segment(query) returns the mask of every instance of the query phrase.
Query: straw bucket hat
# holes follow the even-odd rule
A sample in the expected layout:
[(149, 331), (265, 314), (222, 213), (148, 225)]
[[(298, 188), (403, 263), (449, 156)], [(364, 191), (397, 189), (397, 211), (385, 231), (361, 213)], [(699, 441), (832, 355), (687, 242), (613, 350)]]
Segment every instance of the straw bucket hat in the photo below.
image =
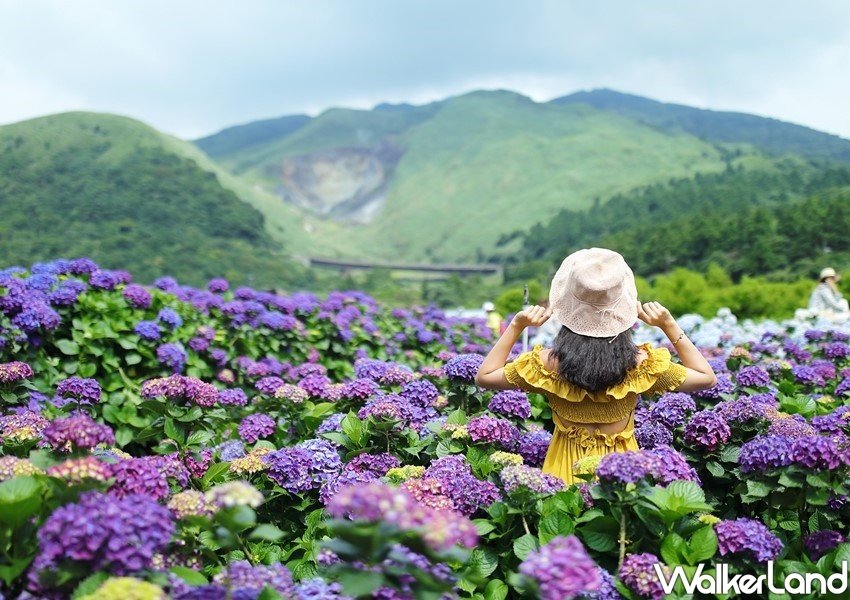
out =
[(611, 337), (631, 328), (637, 320), (638, 302), (633, 272), (619, 253), (601, 248), (591, 248), (577, 251), (564, 259), (553, 279), (550, 290), (550, 305), (557, 320), (574, 333), (591, 337)]
[(819, 280), (823, 281), (827, 278), (832, 277), (836, 279), (836, 281), (840, 280), (840, 277), (834, 269), (829, 267), (823, 269), (820, 273)]

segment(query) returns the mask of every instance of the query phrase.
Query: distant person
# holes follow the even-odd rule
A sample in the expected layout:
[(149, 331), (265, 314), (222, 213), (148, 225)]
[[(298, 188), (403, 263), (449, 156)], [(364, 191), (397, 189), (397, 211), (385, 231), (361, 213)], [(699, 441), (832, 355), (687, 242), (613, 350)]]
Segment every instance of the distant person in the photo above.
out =
[(486, 314), (486, 325), (493, 331), (494, 337), (498, 337), (501, 335), (503, 318), (501, 314), (496, 311), (494, 303), (488, 301), (483, 304), (482, 308)]
[[(561, 478), (568, 484), (574, 483), (573, 464), (583, 457), (639, 450), (633, 434), (637, 398), (672, 391), (693, 392), (713, 387), (717, 381), (712, 367), (690, 340), (667, 309), (657, 302), (639, 303), (633, 273), (621, 255), (611, 250), (592, 248), (579, 251), (565, 257), (550, 286), (550, 307), (532, 306), (515, 315), (482, 363), (474, 379), (479, 386), (496, 390), (520, 389), (545, 395), (552, 410), (555, 429), (542, 469)], [(554, 314), (563, 325), (550, 348), (536, 347), (507, 363), (510, 352), (526, 327), (542, 325)], [(662, 330), (682, 362), (672, 362), (670, 350), (647, 343), (638, 346), (632, 340), (632, 328), (638, 319)]]
[(811, 295), (808, 305), (808, 310), (820, 316), (833, 322), (845, 322), (850, 316), (850, 308), (846, 299), (842, 295), (837, 286), (840, 277), (833, 268), (827, 267), (821, 271), (818, 283)]

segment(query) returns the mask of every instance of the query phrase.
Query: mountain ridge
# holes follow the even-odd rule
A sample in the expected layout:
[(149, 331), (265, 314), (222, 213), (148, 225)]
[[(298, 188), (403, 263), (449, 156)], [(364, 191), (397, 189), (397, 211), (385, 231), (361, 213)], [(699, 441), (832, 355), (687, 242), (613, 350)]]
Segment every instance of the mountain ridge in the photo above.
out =
[[(721, 113), (662, 103), (609, 90), (582, 92), (540, 103), (517, 92), (483, 90), (421, 105), (381, 104), (370, 110), (330, 109), (317, 116), (296, 115), (241, 124), (190, 143), (159, 132), (131, 118), (93, 113), (65, 113), (66, 124), (45, 136), (35, 135), (34, 121), (0, 127), (7, 162), (0, 174), (0, 200), (16, 211), (8, 191), (15, 181), (15, 168), (30, 169), (32, 187), (23, 194), (34, 202), (38, 192), (35, 181), (68, 178), (66, 186), (84, 182), (77, 200), (52, 184), (66, 202), (90, 203), (99, 181), (123, 172), (122, 186), (113, 191), (123, 198), (135, 191), (138, 204), (161, 164), (190, 162), (187, 189), (199, 185), (214, 197), (241, 200), (252, 216), (251, 240), (242, 239), (240, 257), (255, 246), (265, 260), (291, 261), (311, 256), (411, 263), (499, 263), (511, 260), (535, 226), (560, 218), (564, 210), (583, 212), (640, 189), (723, 172), (730, 169), (769, 173), (786, 168), (778, 161), (815, 165), (842, 161), (850, 141), (800, 126), (762, 117)], [(55, 154), (72, 151), (46, 138), (71, 139), (80, 119), (91, 129), (116, 117), (138, 125), (111, 139), (111, 150), (97, 153), (98, 137), (93, 135), (75, 142), (91, 162), (77, 160), (73, 175)], [(15, 145), (15, 136), (38, 141), (24, 160)], [(728, 139), (729, 127), (756, 123)], [(155, 156), (143, 150), (155, 145)], [(710, 123), (722, 123), (714, 132)]]

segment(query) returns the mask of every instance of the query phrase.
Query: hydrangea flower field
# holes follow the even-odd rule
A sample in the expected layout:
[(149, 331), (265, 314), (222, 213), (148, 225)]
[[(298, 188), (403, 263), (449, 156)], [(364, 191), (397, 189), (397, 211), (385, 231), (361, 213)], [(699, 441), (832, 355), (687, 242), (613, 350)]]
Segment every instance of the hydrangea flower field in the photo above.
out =
[[(276, 294), (212, 280), (201, 290), (164, 277), (151, 285), (134, 284), (127, 272), (104, 270), (86, 258), (0, 270), (0, 597), (80, 600), (412, 598), (660, 599), (694, 597), (681, 581), (666, 594), (657, 573), (761, 575), (770, 562), (777, 580), (794, 573), (833, 576), (849, 558), (847, 480), (850, 465), (850, 330), (813, 322), (736, 323), (732, 315), (679, 320), (716, 368), (718, 385), (698, 394), (671, 393), (641, 400), (635, 420), (640, 451), (579, 462), (587, 483), (571, 487), (539, 470), (550, 440), (550, 412), (542, 395), (479, 390), (472, 379), (492, 340), (484, 322), (447, 318), (440, 310), (384, 308), (360, 292)], [(654, 329), (637, 328), (634, 339), (662, 344)], [(731, 597), (704, 591), (696, 597)], [(762, 597), (790, 598), (767, 590)]]

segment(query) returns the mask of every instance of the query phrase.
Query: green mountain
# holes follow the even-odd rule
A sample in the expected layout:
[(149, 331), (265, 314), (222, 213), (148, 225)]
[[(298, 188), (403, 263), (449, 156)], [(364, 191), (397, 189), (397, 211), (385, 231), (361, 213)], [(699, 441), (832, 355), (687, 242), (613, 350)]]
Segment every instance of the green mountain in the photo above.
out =
[(88, 256), (103, 267), (128, 269), (138, 281), (147, 282), (164, 275), (175, 276), (180, 282), (200, 286), (213, 276), (226, 276), (234, 283), (274, 286), (297, 279), (303, 269), (283, 257), (281, 245), (265, 229), (264, 216), (224, 185), (209, 164), (208, 159), (190, 143), (166, 136), (133, 119), (103, 114), (67, 113), (0, 127), (0, 204), (4, 216), (0, 223), (0, 263), (27, 266), (37, 261)]
[[(8, 265), (87, 254), (106, 267), (129, 269), (139, 281), (168, 274), (193, 285), (222, 274), (234, 282), (269, 287), (316, 285), (315, 275), (299, 266), (306, 256), (408, 263), (502, 263), (514, 277), (523, 272), (543, 272), (573, 246), (599, 244), (629, 248), (653, 272), (673, 265), (704, 266), (712, 253), (735, 277), (765, 266), (752, 252), (741, 252), (747, 228), (733, 220), (755, 210), (775, 211), (846, 186), (845, 170), (850, 164), (850, 141), (802, 127), (759, 117), (699, 110), (601, 90), (539, 103), (509, 91), (476, 92), (421, 106), (383, 104), (372, 110), (331, 109), (314, 118), (298, 115), (235, 126), (191, 143), (165, 135), (131, 119), (103, 114), (67, 113), (0, 127), (0, 258)], [(701, 237), (690, 228), (708, 217), (712, 224)], [(663, 247), (663, 258), (646, 247)], [(795, 257), (808, 249), (798, 243)]]
[[(301, 247), (306, 255), (414, 262), (476, 262), (516, 250), (518, 246), (497, 246), (498, 241), (513, 232), (553, 218), (562, 209), (583, 210), (632, 189), (698, 173), (718, 173), (730, 164), (769, 169), (773, 159), (752, 144), (720, 144), (699, 138), (688, 132), (667, 130), (584, 104), (537, 103), (512, 92), (478, 92), (423, 106), (380, 107), (370, 111), (332, 109), (277, 139), (248, 144), (237, 150), (234, 129), (196, 142), (201, 149), (217, 142), (229, 150), (215, 157), (223, 166), (258, 189), (279, 196), (282, 205), (301, 208)], [(264, 212), (269, 220), (275, 220), (274, 210)]]
[(815, 159), (824, 159), (850, 162), (850, 140), (779, 120), (741, 113), (715, 111), (659, 102), (650, 99), (605, 89), (586, 92), (580, 92), (552, 100), (550, 104), (563, 105), (581, 104), (626, 117), (668, 131), (686, 132), (710, 142), (725, 144), (750, 144), (769, 154), (778, 155), (793, 154)]

